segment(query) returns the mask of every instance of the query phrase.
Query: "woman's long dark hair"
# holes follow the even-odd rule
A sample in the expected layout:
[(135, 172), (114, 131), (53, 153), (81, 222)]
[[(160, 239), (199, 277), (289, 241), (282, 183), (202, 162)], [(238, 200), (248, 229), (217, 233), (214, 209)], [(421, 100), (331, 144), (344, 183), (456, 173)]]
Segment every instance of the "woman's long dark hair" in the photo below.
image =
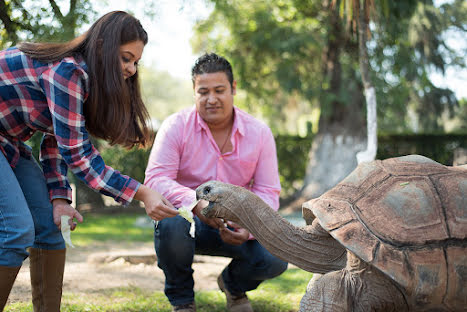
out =
[(84, 112), (87, 130), (94, 136), (105, 140), (113, 144), (120, 144), (128, 148), (138, 145), (145, 146), (150, 140), (150, 132), (147, 125), (149, 115), (141, 97), (138, 76), (138, 72), (125, 80), (121, 67), (119, 49), (121, 45), (139, 40), (146, 44), (149, 38), (138, 19), (123, 11), (115, 11), (106, 14), (97, 20), (86, 33), (68, 42), (62, 43), (23, 43), (17, 46), (22, 51), (29, 56), (43, 62), (50, 62), (59, 61), (65, 57), (81, 55), (86, 62), (90, 78), (89, 95), (84, 104)]

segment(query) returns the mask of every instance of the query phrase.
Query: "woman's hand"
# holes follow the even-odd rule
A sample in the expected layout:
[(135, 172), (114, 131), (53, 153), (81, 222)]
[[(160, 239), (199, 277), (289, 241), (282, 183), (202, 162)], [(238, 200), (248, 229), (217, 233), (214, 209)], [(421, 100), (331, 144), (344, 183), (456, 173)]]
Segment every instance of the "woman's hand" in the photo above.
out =
[(197, 215), (200, 220), (204, 223), (212, 227), (212, 228), (219, 229), (224, 227), (223, 221), (221, 219), (217, 218), (208, 218), (204, 216), (201, 212), (201, 210), (209, 204), (209, 202), (205, 200), (200, 200), (197, 205), (193, 208), (193, 214)]
[[(250, 232), (246, 229), (241, 227), (235, 223), (230, 221), (227, 221), (227, 226), (225, 226), (219, 229), (219, 233), (222, 240), (226, 243), (233, 245), (240, 245), (247, 241), (249, 237)], [(231, 230), (227, 227), (231, 227), (235, 230)]]
[(179, 214), (178, 210), (176, 210), (170, 202), (162, 195), (158, 192), (142, 184), (139, 188), (135, 196), (135, 199), (142, 201), (144, 204), (147, 215), (152, 219), (158, 221), (169, 217), (173, 217)]
[(61, 216), (66, 215), (70, 217), (69, 222), (71, 232), (76, 228), (77, 223), (73, 222), (74, 218), (79, 222), (83, 222), (83, 218), (81, 214), (74, 208), (70, 205), (66, 199), (58, 198), (52, 200), (53, 210), (53, 220), (59, 229), (61, 228)]

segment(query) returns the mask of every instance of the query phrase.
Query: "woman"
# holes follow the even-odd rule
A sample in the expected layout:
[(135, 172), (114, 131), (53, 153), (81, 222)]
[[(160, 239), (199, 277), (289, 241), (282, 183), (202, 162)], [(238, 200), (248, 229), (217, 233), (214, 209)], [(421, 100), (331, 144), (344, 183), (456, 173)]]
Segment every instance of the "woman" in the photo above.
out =
[[(71, 189), (66, 176), (68, 169), (89, 186), (125, 205), (135, 199), (143, 201), (148, 215), (156, 221), (177, 215), (178, 211), (159, 193), (105, 165), (101, 157), (89, 140), (89, 135), (128, 147), (147, 144), (149, 140), (149, 131), (146, 124), (148, 114), (141, 99), (138, 82), (137, 65), (147, 41), (147, 34), (138, 20), (125, 12), (117, 11), (109, 13), (98, 19), (84, 35), (62, 44), (44, 43), (40, 44), (26, 43), (0, 52), (0, 286), (0, 311), (4, 308), (13, 283), (20, 268), (29, 251), (32, 292), (34, 311), (59, 312), (65, 259), (65, 245), (59, 229), (62, 215), (70, 216), (70, 228), (75, 229), (74, 218), (81, 223), (83, 218), (71, 205)], [(24, 143), (37, 131), (44, 132), (40, 156), (43, 172), (31, 156), (30, 148)]]

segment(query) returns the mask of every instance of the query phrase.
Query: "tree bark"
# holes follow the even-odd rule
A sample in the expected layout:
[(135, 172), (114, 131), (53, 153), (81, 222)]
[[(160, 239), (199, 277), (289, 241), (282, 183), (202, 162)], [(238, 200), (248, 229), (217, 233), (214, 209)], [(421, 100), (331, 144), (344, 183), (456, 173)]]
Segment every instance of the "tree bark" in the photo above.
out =
[[(309, 155), (309, 161), (303, 186), (295, 201), (287, 208), (291, 210), (298, 210), (304, 201), (317, 197), (333, 187), (357, 167), (356, 154), (365, 148), (365, 136), (364, 132), (365, 122), (362, 114), (363, 102), (363, 94), (361, 88), (351, 89), (343, 84), (343, 74), (341, 68), (341, 52), (345, 49), (347, 53), (358, 53), (355, 44), (345, 34), (337, 8), (333, 8), (329, 1), (323, 8), (329, 12), (328, 25), (328, 42), (323, 54), (323, 75), (329, 83), (329, 89), (323, 88), (323, 94), (321, 104), (321, 113), (318, 133), (315, 137)], [(342, 99), (338, 95), (343, 93), (343, 87), (349, 95), (347, 99)], [(332, 97), (332, 101), (324, 101), (328, 97)]]
[(357, 159), (358, 163), (371, 161), (375, 159), (377, 150), (377, 117), (376, 108), (377, 106), (375, 90), (371, 81), (369, 71), (370, 73), (369, 61), (367, 47), (367, 32), (369, 31), (368, 24), (368, 16), (365, 11), (367, 4), (365, 0), (361, 0), (359, 3), (358, 30), (359, 34), (359, 63), (363, 84), (364, 85), (367, 111), (367, 149), (357, 154)]

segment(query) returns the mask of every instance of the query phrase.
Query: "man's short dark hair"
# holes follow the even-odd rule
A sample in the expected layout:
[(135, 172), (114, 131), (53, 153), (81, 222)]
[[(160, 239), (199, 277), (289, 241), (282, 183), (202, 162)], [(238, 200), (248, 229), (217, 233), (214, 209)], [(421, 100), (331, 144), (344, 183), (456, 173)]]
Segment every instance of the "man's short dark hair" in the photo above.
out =
[(198, 58), (195, 63), (192, 69), (192, 81), (194, 86), (196, 76), (208, 73), (224, 72), (226, 74), (232, 88), (234, 77), (233, 79), (233, 74), (231, 65), (225, 58), (214, 53), (206, 53)]

